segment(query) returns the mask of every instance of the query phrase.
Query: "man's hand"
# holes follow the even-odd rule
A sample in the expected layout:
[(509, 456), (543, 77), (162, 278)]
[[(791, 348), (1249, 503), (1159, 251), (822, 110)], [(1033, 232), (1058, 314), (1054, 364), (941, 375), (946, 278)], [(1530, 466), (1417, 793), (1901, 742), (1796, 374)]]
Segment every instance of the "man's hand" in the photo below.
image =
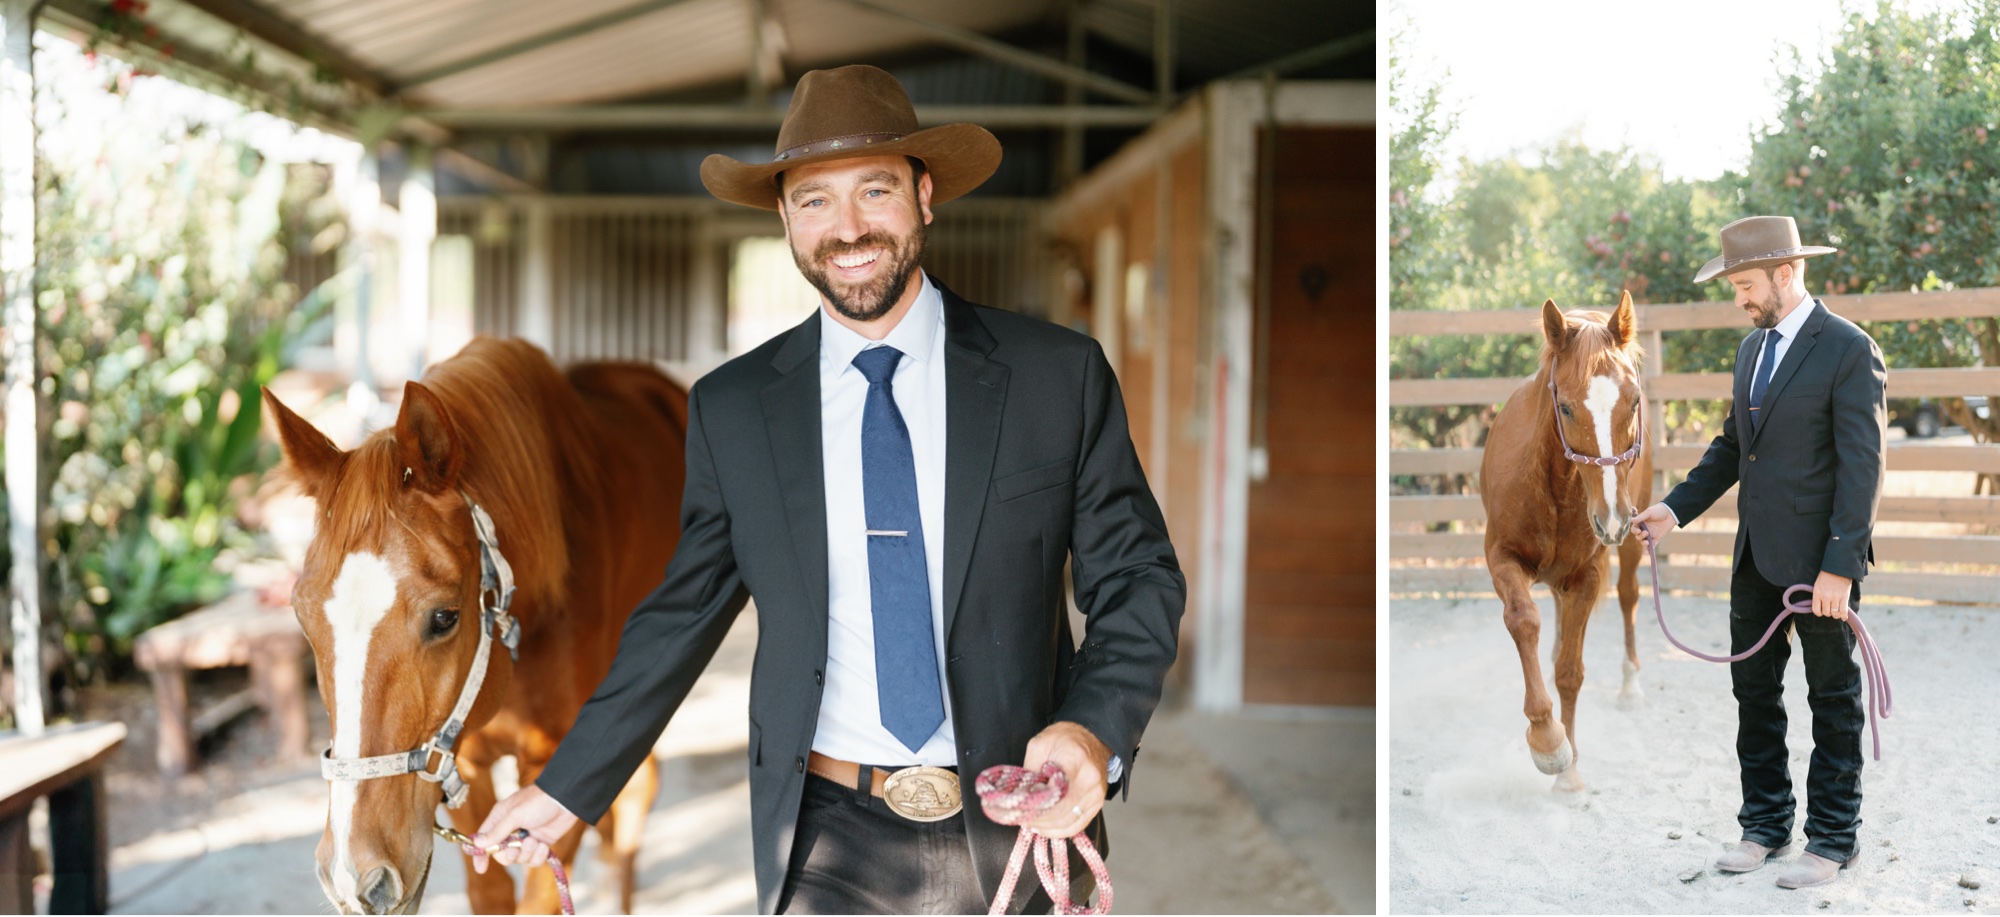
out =
[(1847, 601), (1851, 593), (1852, 580), (1847, 577), (1821, 570), (1816, 579), (1813, 589), (1813, 614), (1845, 621), (1847, 617)]
[(475, 871), (485, 874), (489, 857), (488, 848), (505, 843), (517, 829), (527, 828), (529, 835), (518, 847), (505, 846), (491, 853), (491, 858), (504, 865), (519, 863), (541, 865), (547, 861), (550, 847), (578, 822), (578, 818), (537, 786), (531, 785), (496, 804), (474, 837), (475, 849), (466, 851), (474, 858)]
[(1656, 503), (1633, 518), (1631, 525), (1632, 533), (1652, 542), (1656, 547), (1677, 523), (1676, 518), (1664, 503)]
[(1073, 722), (1055, 722), (1028, 742), (1024, 767), (1030, 771), (1039, 771), (1046, 761), (1056, 761), (1068, 780), (1068, 792), (1056, 805), (1026, 825), (1039, 833), (1052, 838), (1068, 838), (1081, 832), (1102, 809), (1106, 796), (1106, 773), (1112, 751), (1085, 728)]

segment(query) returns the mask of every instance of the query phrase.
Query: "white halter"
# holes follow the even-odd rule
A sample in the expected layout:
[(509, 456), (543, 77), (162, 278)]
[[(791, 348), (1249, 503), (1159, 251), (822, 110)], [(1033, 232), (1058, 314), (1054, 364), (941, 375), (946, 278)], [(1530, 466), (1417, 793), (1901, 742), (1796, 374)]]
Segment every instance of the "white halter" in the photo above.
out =
[[(481, 552), (480, 639), (471, 669), (451, 714), (427, 743), (406, 752), (359, 758), (334, 758), (330, 747), (322, 756), (322, 774), (325, 779), (355, 781), (413, 773), (427, 781), (441, 784), (447, 806), (454, 809), (463, 804), (469, 789), (458, 773), (454, 747), (485, 678), (492, 642), (496, 637), (518, 663), (519, 624), (508, 612), (515, 588), (511, 567), (497, 547), (493, 521), (484, 509), (467, 497)], [(435, 772), (429, 768), (433, 754), (440, 762)]]

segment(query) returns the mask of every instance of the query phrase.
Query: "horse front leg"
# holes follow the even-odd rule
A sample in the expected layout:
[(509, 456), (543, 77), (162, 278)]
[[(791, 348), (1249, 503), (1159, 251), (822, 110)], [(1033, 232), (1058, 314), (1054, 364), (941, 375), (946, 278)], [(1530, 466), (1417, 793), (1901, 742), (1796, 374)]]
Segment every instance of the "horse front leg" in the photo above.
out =
[[(454, 829), (469, 836), (476, 832), (497, 801), (490, 769), (490, 762), (473, 760), (465, 755), (459, 758), (459, 773), (469, 787), (465, 805), (448, 811)], [(505, 868), (490, 863), (486, 874), (476, 873), (470, 856), (463, 859), (469, 909), (476, 914), (507, 914), (514, 913), (516, 889), (511, 876)], [(474, 737), (468, 736), (467, 753), (474, 751)]]
[[(523, 889), (515, 909), (516, 914), (560, 914), (560, 893), (552, 870), (545, 864), (534, 864), (528, 869)], [(580, 821), (549, 847), (551, 855), (560, 861), (573, 880), (577, 853), (587, 826)], [(520, 769), (520, 786), (530, 786), (546, 764), (546, 760), (530, 764), (517, 756)]]
[[(1588, 564), (1568, 581), (1560, 584), (1554, 589), (1558, 620), (1558, 630), (1554, 656), (1555, 682), (1562, 705), (1562, 723), (1574, 746), (1576, 730), (1575, 719), (1577, 701), (1584, 678), (1583, 645), (1591, 614), (1601, 593), (1604, 570), (1608, 557), (1601, 554), (1597, 563)], [(1565, 792), (1579, 792), (1586, 787), (1573, 758), (1570, 767), (1558, 774), (1553, 789)]]
[(1547, 690), (1538, 654), (1540, 613), (1530, 594), (1532, 575), (1515, 557), (1499, 550), (1489, 550), (1488, 565), (1496, 592), (1502, 601), (1504, 622), (1516, 645), (1522, 667), (1525, 689), (1524, 713), (1529, 721), (1526, 737), (1535, 766), (1544, 774), (1560, 774), (1573, 765), (1573, 753), (1564, 727), (1553, 715), (1553, 702)]
[(599, 856), (610, 872), (603, 886), (616, 890), (622, 913), (633, 914), (633, 900), (637, 878), (637, 857), (647, 817), (658, 790), (657, 763), (648, 755), (595, 827), (599, 835)]
[(1639, 590), (1637, 572), (1643, 551), (1642, 544), (1637, 536), (1629, 536), (1618, 547), (1619, 563), (1618, 595), (1624, 623), (1625, 655), (1622, 665), (1623, 681), (1616, 701), (1621, 710), (1632, 710), (1642, 705), (1644, 700), (1644, 691), (1639, 679), (1640, 667), (1636, 646), (1636, 613), (1639, 601)]

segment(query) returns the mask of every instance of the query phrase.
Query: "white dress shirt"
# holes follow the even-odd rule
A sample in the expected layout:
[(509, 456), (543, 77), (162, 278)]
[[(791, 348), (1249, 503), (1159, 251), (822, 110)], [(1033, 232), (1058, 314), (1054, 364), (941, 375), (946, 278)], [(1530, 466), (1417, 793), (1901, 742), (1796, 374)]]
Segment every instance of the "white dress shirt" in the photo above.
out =
[[(1809, 294), (1802, 294), (1802, 300), (1773, 329), (1782, 335), (1773, 352), (1774, 366), (1781, 366), (1784, 358), (1790, 347), (1801, 332), (1802, 328), (1813, 309), (1813, 301)], [(1762, 368), (1763, 352), (1763, 342), (1760, 340), (1753, 363), (1753, 371), (1752, 380), (1756, 379)]]
[[(950, 700), (944, 687), (943, 562), (946, 411), (943, 310), (940, 293), (920, 270), (921, 290), (910, 309), (879, 345), (834, 320), (823, 302), (821, 310), (820, 386), (827, 523), (829, 598), (828, 660), (813, 750), (837, 759), (865, 764), (956, 766), (957, 752)], [(861, 441), (868, 381), (851, 362), (862, 350), (886, 344), (902, 352), (891, 380), (894, 400), (910, 433), (929, 586), (934, 641), (945, 721), (922, 747), (913, 753), (881, 724), (877, 686)]]
[[(920, 270), (921, 289), (910, 310), (881, 342), (870, 341), (833, 319), (824, 303), (819, 313), (822, 338), (819, 362), (828, 545), (829, 613), (827, 667), (813, 750), (839, 760), (872, 765), (953, 767), (958, 765), (953, 713), (945, 685), (943, 599), (944, 494), (946, 451), (946, 391), (942, 297)], [(902, 352), (891, 381), (893, 396), (911, 437), (930, 593), (935, 654), (946, 720), (921, 748), (912, 753), (881, 724), (876, 675), (871, 591), (860, 437), (869, 382), (851, 362), (862, 350), (886, 344)], [(1114, 755), (1108, 762), (1106, 781), (1116, 783), (1122, 776), (1122, 758)]]

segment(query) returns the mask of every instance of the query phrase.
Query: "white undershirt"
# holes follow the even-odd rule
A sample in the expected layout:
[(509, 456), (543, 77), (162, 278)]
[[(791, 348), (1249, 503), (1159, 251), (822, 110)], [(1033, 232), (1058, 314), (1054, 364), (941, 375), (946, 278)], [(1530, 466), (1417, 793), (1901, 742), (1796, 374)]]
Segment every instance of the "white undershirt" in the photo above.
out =
[[(1782, 366), (1783, 359), (1792, 344), (1798, 337), (1813, 308), (1813, 304), (1809, 295), (1801, 293), (1801, 301), (1772, 329), (1782, 335), (1773, 352), (1774, 366)], [(1761, 370), (1763, 355), (1763, 343), (1760, 339), (1753, 362), (1752, 380), (1756, 379)]]
[[(829, 606), (827, 667), (813, 750), (837, 759), (866, 764), (956, 766), (957, 754), (949, 695), (944, 692), (945, 723), (914, 753), (882, 726), (877, 688), (861, 441), (868, 382), (851, 360), (864, 349), (878, 345), (836, 321), (823, 302), (821, 310), (820, 378), (823, 462), (826, 494)], [(943, 567), (946, 412), (942, 299), (936, 288), (920, 270), (921, 289), (911, 308), (881, 342), (902, 352), (891, 380), (893, 397), (910, 433), (924, 544), (941, 693), (944, 685)]]

